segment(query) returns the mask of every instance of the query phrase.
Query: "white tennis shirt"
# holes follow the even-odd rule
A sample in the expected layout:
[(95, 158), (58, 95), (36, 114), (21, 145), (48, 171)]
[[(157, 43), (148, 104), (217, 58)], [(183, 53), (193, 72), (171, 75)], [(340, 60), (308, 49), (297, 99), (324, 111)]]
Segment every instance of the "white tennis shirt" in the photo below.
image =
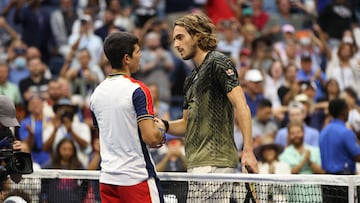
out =
[(151, 95), (149, 90), (143, 83), (123, 74), (115, 74), (106, 78), (95, 90), (90, 99), (90, 106), (92, 113), (95, 127), (98, 127), (99, 131), (101, 166), (100, 182), (108, 184), (129, 186), (137, 184), (149, 178), (156, 176), (154, 164), (149, 153), (147, 145), (143, 142), (140, 131), (138, 127), (138, 122), (144, 119), (153, 119), (154, 115)]

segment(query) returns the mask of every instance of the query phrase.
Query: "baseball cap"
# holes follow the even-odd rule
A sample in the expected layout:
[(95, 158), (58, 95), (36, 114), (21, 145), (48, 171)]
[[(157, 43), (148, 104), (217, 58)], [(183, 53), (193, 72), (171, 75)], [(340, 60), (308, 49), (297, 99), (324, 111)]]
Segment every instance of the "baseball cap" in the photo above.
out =
[(242, 48), (239, 54), (239, 55), (243, 55), (250, 56), (251, 55), (251, 51), (249, 49), (245, 48), (243, 48), (243, 50)]
[(263, 77), (260, 71), (256, 69), (251, 69), (247, 71), (246, 70), (245, 79), (246, 81), (257, 82), (259, 82), (263, 81)]
[(303, 80), (305, 81), (300, 81), (300, 87), (302, 91), (304, 91), (308, 89), (309, 88), (311, 88), (316, 91), (317, 88), (315, 83), (307, 80)]
[(306, 94), (302, 93), (297, 95), (296, 95), (294, 99), (295, 101), (308, 103), (309, 102), (310, 102), (309, 98)]
[(77, 105), (74, 105), (70, 100), (66, 98), (63, 98), (59, 100), (53, 107), (54, 112), (58, 112), (57, 111), (60, 107), (64, 107), (64, 106), (72, 108), (73, 112), (76, 112), (77, 110)]
[(282, 26), (282, 32), (285, 33), (295, 33), (295, 29), (294, 26), (293, 26), (290, 24), (286, 24)]
[(90, 15), (83, 15), (81, 16), (80, 17), (80, 22), (83, 23), (91, 22), (92, 20)]
[(243, 15), (246, 16), (252, 16), (253, 15), (253, 11), (249, 6), (248, 8), (244, 8), (243, 11)]
[(16, 111), (14, 103), (7, 97), (2, 95), (0, 95), (0, 122), (3, 126), (7, 127), (11, 127), (20, 126), (19, 123), (16, 118)]
[(342, 42), (346, 43), (353, 44), (353, 38), (349, 36), (346, 36), (342, 38)]
[(306, 46), (311, 45), (311, 41), (312, 42), (310, 37), (304, 37), (300, 38), (300, 44)]
[(311, 57), (311, 53), (307, 51), (303, 51), (305, 52), (301, 53), (301, 60), (311, 60), (312, 58)]

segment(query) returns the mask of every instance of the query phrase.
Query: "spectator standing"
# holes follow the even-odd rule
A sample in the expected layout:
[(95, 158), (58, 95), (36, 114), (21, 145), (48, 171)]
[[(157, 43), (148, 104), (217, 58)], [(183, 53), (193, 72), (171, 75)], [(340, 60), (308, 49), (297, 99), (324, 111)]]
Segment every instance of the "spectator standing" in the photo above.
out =
[(342, 38), (344, 31), (352, 29), (358, 23), (356, 17), (354, 10), (349, 6), (347, 0), (335, 0), (326, 6), (322, 12), (320, 12), (318, 20), (320, 26), (323, 31), (327, 33), (329, 38), (328, 42), (331, 48), (332, 48), (338, 45)]
[(343, 92), (341, 94), (340, 98), (342, 98), (346, 101), (347, 105), (349, 108), (349, 113), (346, 124), (347, 124), (348, 127), (353, 130), (353, 131), (357, 137), (358, 140), (360, 137), (360, 109), (357, 103), (358, 101), (358, 97), (356, 92), (350, 87), (347, 88), (345, 88)]
[(116, 17), (115, 18), (115, 23), (114, 21), (115, 26), (123, 28), (127, 31), (132, 33), (135, 27), (135, 16), (131, 13), (133, 12), (133, 8), (129, 5), (126, 5), (126, 3), (116, 0), (109, 0), (108, 7), (110, 9), (115, 12)]
[(56, 9), (51, 15), (50, 22), (51, 20), (51, 27), (54, 38), (57, 48), (57, 50), (64, 58), (69, 50), (68, 43), (68, 39), (71, 33), (72, 29), (72, 27), (78, 16), (76, 12), (74, 4), (72, 0), (61, 0), (60, 3), (60, 8)]
[(314, 84), (316, 89), (315, 95), (314, 99), (315, 101), (324, 96), (324, 90), (323, 88), (325, 84), (327, 79), (325, 73), (323, 73), (320, 67), (316, 68), (317, 69), (312, 69), (312, 58), (310, 53), (308, 52), (303, 52), (301, 56), (301, 66), (297, 73), (297, 80), (300, 81), (307, 81)]
[(72, 33), (69, 38), (69, 45), (73, 46), (77, 43), (78, 43), (76, 51), (77, 50), (87, 49), (90, 53), (91, 57), (90, 65), (95, 65), (99, 63), (102, 55), (103, 43), (102, 39), (98, 36), (94, 34), (93, 28), (94, 24), (93, 23), (93, 19), (88, 15), (85, 15), (81, 16), (79, 21), (80, 21), (79, 29), (72, 32)]
[(246, 100), (251, 112), (252, 117), (256, 115), (257, 107), (259, 102), (264, 98), (263, 91), (263, 76), (261, 72), (259, 70), (255, 69), (251, 69), (245, 72), (245, 96)]
[(359, 64), (354, 64), (351, 60), (354, 54), (354, 51), (352, 45), (348, 43), (344, 42), (340, 43), (339, 48), (337, 54), (339, 58), (339, 63), (335, 64), (337, 63), (330, 64), (326, 71), (327, 73), (327, 77), (336, 79), (339, 84), (340, 90), (342, 91), (347, 87), (352, 87), (358, 94), (360, 91), (360, 76), (358, 68), (359, 68)]
[(294, 14), (290, 13), (290, 11), (291, 5), (289, 0), (277, 0), (276, 3), (278, 10), (278, 14), (276, 15), (272, 15), (267, 23), (264, 27), (262, 31), (263, 35), (267, 36), (268, 35), (274, 36), (273, 37), (273, 41), (277, 41), (281, 39), (281, 26), (288, 24), (293, 25), (296, 30), (299, 30), (303, 28), (306, 23), (310, 21), (314, 17), (314, 13), (311, 13), (307, 10), (303, 8), (301, 9), (305, 11), (305, 14)]
[(8, 24), (5, 17), (1, 16), (0, 17), (0, 60), (6, 60), (7, 57), (6, 54), (7, 49), (11, 42), (11, 41), (16, 40), (19, 36), (17, 32)]
[(120, 31), (125, 31), (125, 29), (121, 27), (119, 27), (115, 25), (116, 15), (115, 11), (114, 11), (110, 9), (106, 9), (104, 13), (103, 21), (103, 25), (95, 30), (94, 33), (102, 39), (103, 42), (108, 35), (111, 29), (117, 29)]
[(148, 20), (156, 16), (157, 14), (157, 7), (160, 1), (158, 0), (138, 0), (134, 2), (134, 12), (136, 16), (136, 27), (143, 27)]
[(279, 97), (278, 94), (278, 89), (283, 85), (285, 80), (284, 78), (283, 71), (283, 67), (280, 61), (274, 61), (271, 66), (269, 70), (265, 75), (264, 88), (264, 97), (270, 100), (272, 104), (273, 109), (277, 108), (281, 106), (281, 102)]
[[(270, 16), (267, 12), (267, 11), (263, 9), (263, 1), (265, 0), (253, 0), (251, 6), (253, 7), (251, 7), (253, 11), (253, 16), (252, 16), (254, 24), (257, 28), (260, 32), (266, 24), (270, 18)], [(270, 0), (266, 0), (268, 1)]]
[(30, 75), (30, 71), (28, 70), (27, 65), (26, 52), (27, 46), (24, 42), (19, 39), (12, 42), (7, 50), (7, 62), (9, 66), (9, 81), (15, 83), (13, 84), (19, 85), (19, 82)]
[(136, 78), (148, 84), (151, 83), (155, 83), (158, 85), (160, 94), (160, 100), (168, 102), (170, 101), (171, 93), (171, 87), (169, 78), (171, 72), (174, 68), (174, 64), (172, 56), (170, 52), (165, 49), (161, 47), (160, 40), (160, 34), (153, 32), (149, 32), (145, 37), (145, 42), (144, 47), (142, 51), (142, 56), (140, 64), (140, 71), (136, 74)]
[[(96, 64), (91, 64), (91, 55), (88, 49), (82, 49), (77, 52), (77, 59), (79, 62), (79, 67), (70, 67), (69, 58), (72, 58), (68, 56), (65, 63), (62, 68), (60, 75), (66, 79), (71, 83), (72, 95), (80, 95), (82, 102), (85, 102), (98, 84), (104, 79), (104, 75), (100, 67)], [(73, 55), (70, 52), (69, 55)]]
[(234, 62), (237, 68), (238, 67), (240, 66), (239, 57), (239, 53), (241, 49), (242, 41), (243, 40), (241, 36), (240, 37), (239, 29), (237, 23), (230, 20), (225, 20), (227, 21), (221, 21), (218, 26), (220, 31), (218, 34), (219, 34), (220, 38), (217, 48), (217, 50), (229, 56)]
[(14, 22), (21, 25), (22, 29), (22, 34), (21, 32), (22, 40), (29, 46), (34, 46), (40, 49), (42, 54), (42, 60), (47, 64), (51, 54), (51, 50), (54, 46), (54, 41), (53, 34), (51, 30), (50, 19), (50, 15), (47, 11), (40, 8), (41, 0), (34, 0), (30, 1), (28, 5), (23, 5), (24, 1), (18, 1), (14, 17)]
[[(348, 118), (349, 108), (345, 100), (338, 98), (331, 100), (328, 109), (333, 118), (329, 124), (321, 131), (319, 141), (322, 165), (327, 174), (346, 175), (354, 175), (356, 171), (356, 167), (355, 162), (360, 162), (360, 146), (359, 146), (355, 135), (353, 131), (345, 126)], [(323, 186), (323, 202), (348, 202), (348, 188), (340, 186)], [(333, 194), (335, 190), (337, 194)]]
[(298, 68), (293, 64), (289, 64), (289, 65), (285, 67), (284, 72), (284, 76), (285, 80), (282, 86), (280, 86), (277, 92), (282, 105), (283, 105), (287, 106), (294, 98), (296, 95), (300, 93), (300, 89), (299, 82), (296, 80)]

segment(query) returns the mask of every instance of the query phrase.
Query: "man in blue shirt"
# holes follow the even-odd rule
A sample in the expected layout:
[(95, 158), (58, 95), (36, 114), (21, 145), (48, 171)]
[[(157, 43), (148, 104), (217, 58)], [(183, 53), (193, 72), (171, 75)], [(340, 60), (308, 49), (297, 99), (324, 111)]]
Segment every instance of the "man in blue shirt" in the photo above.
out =
[[(329, 111), (333, 119), (325, 128), (321, 131), (319, 141), (322, 166), (326, 173), (331, 174), (347, 175), (355, 174), (356, 170), (355, 161), (360, 162), (360, 147), (357, 143), (355, 134), (348, 128), (347, 128), (345, 123), (348, 117), (349, 108), (344, 100), (338, 98), (331, 101), (329, 105)], [(348, 202), (348, 188), (340, 186), (323, 186), (323, 202)], [(337, 195), (333, 195), (334, 191), (337, 191)]]
[[(318, 130), (309, 126), (304, 122), (306, 115), (305, 107), (302, 103), (294, 101), (295, 102), (291, 102), (288, 106), (288, 112), (289, 120), (290, 122), (294, 122), (294, 121), (303, 123), (304, 133), (304, 143), (311, 146), (318, 147), (318, 144), (319, 134)], [(287, 128), (285, 127), (280, 129), (279, 129), (275, 137), (275, 143), (284, 146), (284, 147), (288, 145), (288, 139), (287, 134), (288, 136)]]
[(258, 105), (261, 100), (264, 99), (263, 90), (263, 83), (264, 79), (260, 71), (256, 69), (251, 69), (245, 72), (245, 84), (246, 82), (245, 95), (246, 101), (250, 109), (252, 118), (253, 117), (255, 117)]

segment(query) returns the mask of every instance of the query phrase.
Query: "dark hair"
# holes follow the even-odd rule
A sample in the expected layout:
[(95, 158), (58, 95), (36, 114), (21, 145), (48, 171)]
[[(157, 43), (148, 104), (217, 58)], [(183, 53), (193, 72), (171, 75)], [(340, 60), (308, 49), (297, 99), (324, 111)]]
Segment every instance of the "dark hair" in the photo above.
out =
[(331, 101), (328, 107), (328, 109), (331, 115), (335, 118), (339, 118), (342, 114), (342, 113), (348, 109), (348, 107), (345, 100), (340, 98), (336, 98)]
[(347, 46), (351, 47), (350, 48), (350, 53), (351, 51), (350, 56), (351, 58), (354, 54), (354, 51), (352, 47), (353, 47), (352, 44), (347, 43), (345, 42), (341, 42), (338, 49), (337, 54), (340, 60), (343, 60), (344, 58), (342, 54), (342, 50)]
[(356, 101), (358, 100), (357, 94), (355, 90), (351, 87), (346, 87), (343, 91), (351, 97)]
[(139, 41), (137, 37), (134, 35), (130, 33), (126, 32), (116, 32), (111, 34), (107, 37), (106, 38), (104, 42), (104, 50), (105, 54), (111, 65), (113, 69), (122, 69), (122, 61), (125, 55), (127, 54), (131, 57), (136, 45)]
[(267, 107), (272, 108), (272, 104), (270, 100), (265, 98), (263, 99), (261, 99), (258, 104), (257, 108), (260, 109), (265, 108)]
[(198, 45), (201, 50), (207, 51), (216, 49), (217, 45), (217, 39), (216, 35), (215, 26), (211, 21), (205, 14), (201, 13), (192, 13), (194, 14), (189, 14), (182, 17), (178, 19), (174, 22), (174, 27), (179, 26), (184, 27), (191, 37), (194, 37), (195, 35), (199, 35), (199, 40)]
[(69, 164), (67, 169), (70, 170), (83, 169), (83, 167), (77, 156), (77, 150), (73, 140), (65, 137), (57, 144), (56, 149), (52, 156), (52, 168), (58, 169), (62, 169), (63, 167), (61, 164), (62, 157), (60, 153), (60, 148), (63, 144), (67, 142), (71, 143), (72, 146), (74, 150), (74, 152), (72, 156), (69, 161)]

